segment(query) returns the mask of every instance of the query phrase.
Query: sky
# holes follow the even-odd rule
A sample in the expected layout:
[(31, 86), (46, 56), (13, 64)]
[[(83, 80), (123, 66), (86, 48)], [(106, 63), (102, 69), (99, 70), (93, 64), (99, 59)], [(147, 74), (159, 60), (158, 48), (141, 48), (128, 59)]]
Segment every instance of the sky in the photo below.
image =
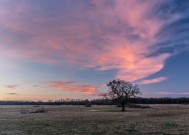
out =
[(141, 97), (189, 97), (189, 0), (60, 0), (0, 0), (0, 100), (53, 100), (70, 98), (79, 99), (91, 99), (98, 98), (98, 95), (107, 91), (106, 83), (111, 80), (115, 79), (119, 79), (131, 82), (138, 85), (142, 93)]

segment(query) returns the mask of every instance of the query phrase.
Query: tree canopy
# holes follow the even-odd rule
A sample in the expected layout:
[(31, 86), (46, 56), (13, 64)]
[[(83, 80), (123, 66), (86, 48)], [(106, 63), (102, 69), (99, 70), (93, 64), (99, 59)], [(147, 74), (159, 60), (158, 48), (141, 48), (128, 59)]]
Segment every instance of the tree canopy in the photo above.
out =
[(114, 101), (117, 101), (117, 103), (120, 103), (122, 107), (122, 111), (125, 111), (125, 104), (127, 104), (129, 98), (137, 97), (135, 96), (140, 93), (139, 89), (137, 85), (133, 85), (132, 83), (117, 79), (118, 80), (113, 80), (108, 82), (107, 85), (109, 88), (108, 93), (105, 94), (106, 98), (108, 98)]

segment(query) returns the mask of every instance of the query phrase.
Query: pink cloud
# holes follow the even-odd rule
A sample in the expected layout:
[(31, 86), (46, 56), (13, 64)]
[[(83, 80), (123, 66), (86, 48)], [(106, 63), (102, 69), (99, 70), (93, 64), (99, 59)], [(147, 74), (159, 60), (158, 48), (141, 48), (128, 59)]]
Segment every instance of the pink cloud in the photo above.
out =
[(163, 81), (168, 79), (165, 77), (160, 77), (156, 78), (147, 80), (143, 80), (138, 83), (140, 84), (149, 84), (162, 82)]
[(53, 82), (48, 82), (48, 86), (51, 88), (59, 90), (68, 91), (79, 92), (84, 93), (88, 95), (92, 95), (97, 93), (97, 88), (93, 86), (89, 85), (85, 85), (81, 84), (82, 85), (78, 85), (72, 84), (75, 82), (73, 81), (64, 82), (60, 81), (51, 81)]
[(166, 95), (188, 95), (189, 93), (189, 92), (156, 92), (157, 94)]
[(11, 89), (14, 89), (18, 86), (16, 85), (6, 85), (8, 86), (4, 86)]
[[(154, 56), (147, 57), (156, 50), (152, 49), (158, 40), (157, 33), (161, 30), (162, 26), (168, 22), (167, 20), (159, 20), (158, 18), (149, 16), (149, 12), (165, 2), (164, 0), (152, 1), (144, 1), (139, 3), (137, 0), (120, 0), (114, 1), (114, 7), (104, 7), (102, 1), (96, 0), (91, 2), (97, 7), (87, 12), (84, 12), (83, 7), (77, 6), (79, 7), (73, 9), (72, 11), (60, 16), (54, 16), (50, 17), (45, 15), (35, 14), (36, 8), (41, 10), (41, 6), (22, 4), (23, 5), (16, 4), (15, 8), (16, 12), (3, 8), (0, 9), (0, 16), (2, 21), (0, 23), (2, 27), (16, 33), (21, 36), (29, 35), (29, 37), (22, 38), (16, 37), (2, 33), (0, 33), (0, 36), (3, 37), (0, 46), (2, 56), (7, 59), (34, 61), (36, 62), (56, 65), (65, 66), (73, 66), (79, 68), (94, 68), (98, 71), (112, 70), (112, 69), (116, 70), (116, 78), (132, 81), (144, 78), (161, 70), (164, 66), (164, 61), (172, 55), (165, 53)], [(76, 88), (62, 84), (65, 87), (72, 89), (72, 91), (76, 91)], [(86, 85), (81, 85), (80, 88), (87, 87)], [(23, 18), (28, 18), (28, 20)]]

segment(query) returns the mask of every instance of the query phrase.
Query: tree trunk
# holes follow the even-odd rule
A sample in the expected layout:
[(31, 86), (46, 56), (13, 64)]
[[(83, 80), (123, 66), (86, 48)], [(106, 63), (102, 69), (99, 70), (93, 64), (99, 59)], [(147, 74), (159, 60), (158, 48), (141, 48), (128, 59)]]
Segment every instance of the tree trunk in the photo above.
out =
[(125, 103), (122, 103), (122, 111), (125, 111)]

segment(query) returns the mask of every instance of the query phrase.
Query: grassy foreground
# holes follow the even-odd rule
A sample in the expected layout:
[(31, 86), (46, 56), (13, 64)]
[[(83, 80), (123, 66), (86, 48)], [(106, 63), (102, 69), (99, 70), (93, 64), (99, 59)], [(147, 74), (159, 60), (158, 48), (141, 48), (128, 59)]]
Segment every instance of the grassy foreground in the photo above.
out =
[(44, 113), (30, 113), (22, 114), (21, 111), (24, 110), (31, 112), (41, 107), (25, 106), (0, 106), (0, 135), (13, 135), (17, 134), (26, 135), (66, 135), (73, 134), (78, 135), (103, 134), (113, 135), (117, 134), (132, 135), (185, 135), (189, 134), (189, 105), (152, 105), (151, 108), (146, 109), (128, 108), (126, 112), (120, 112), (120, 108), (113, 106), (94, 106), (90, 107), (78, 106), (44, 106), (48, 112)]

